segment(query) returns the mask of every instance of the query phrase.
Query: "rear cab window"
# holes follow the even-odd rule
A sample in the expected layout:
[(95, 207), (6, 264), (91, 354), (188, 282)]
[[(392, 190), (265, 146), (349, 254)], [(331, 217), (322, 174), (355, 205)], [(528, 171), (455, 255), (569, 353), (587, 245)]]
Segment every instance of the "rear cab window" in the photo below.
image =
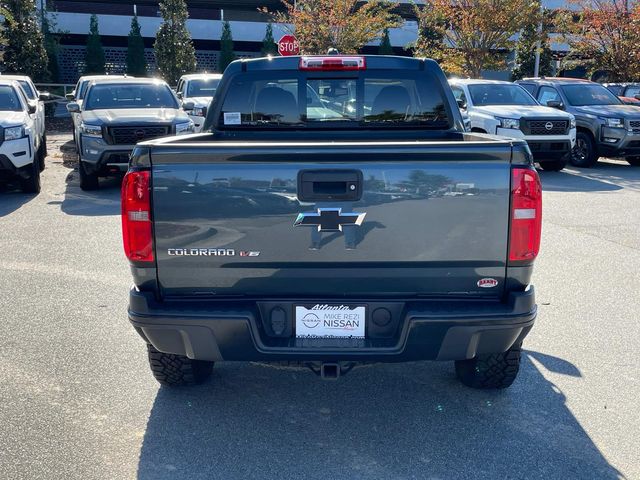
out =
[(397, 70), (365, 70), (353, 72), (335, 71), (324, 72), (290, 71), (242, 72), (233, 78), (224, 98), (218, 122), (218, 129), (260, 129), (269, 128), (282, 129), (367, 128), (399, 128), (450, 129), (453, 124), (445, 106), (445, 99), (437, 79), (425, 71)]

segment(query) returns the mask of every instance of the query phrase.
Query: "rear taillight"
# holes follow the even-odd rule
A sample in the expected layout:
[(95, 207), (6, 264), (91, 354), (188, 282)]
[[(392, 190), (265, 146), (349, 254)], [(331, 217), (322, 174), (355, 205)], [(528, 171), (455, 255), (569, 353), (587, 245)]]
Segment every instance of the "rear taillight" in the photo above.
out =
[(299, 70), (328, 71), (340, 70), (344, 71), (361, 70), (366, 70), (366, 65), (365, 58), (360, 56), (329, 56), (323, 57), (315, 56), (311, 57), (307, 56), (301, 56), (299, 64)]
[(539, 177), (534, 168), (513, 168), (512, 172), (510, 226), (509, 262), (526, 262), (533, 261), (538, 254), (540, 245), (542, 220), (542, 189)]
[(150, 193), (150, 171), (130, 171), (125, 175), (122, 186), (121, 197), (123, 238), (125, 253), (129, 260), (140, 262), (154, 262), (151, 216)]

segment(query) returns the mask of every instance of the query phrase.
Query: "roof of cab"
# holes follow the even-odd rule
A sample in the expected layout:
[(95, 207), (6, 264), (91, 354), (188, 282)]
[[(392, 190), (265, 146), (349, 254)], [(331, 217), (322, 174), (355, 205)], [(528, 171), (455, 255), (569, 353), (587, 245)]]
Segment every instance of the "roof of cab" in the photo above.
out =
[(227, 68), (247, 70), (247, 71), (274, 70), (299, 70), (300, 58), (305, 57), (364, 57), (366, 66), (364, 70), (387, 69), (399, 69), (420, 70), (427, 64), (438, 65), (432, 59), (408, 57), (373, 55), (313, 55), (293, 56), (263, 57), (247, 59), (240, 59), (233, 62)]
[(181, 76), (181, 80), (202, 79), (218, 79), (222, 78), (222, 74), (216, 73), (195, 73), (193, 74), (186, 74)]
[(32, 79), (28, 76), (23, 74), (0, 74), (0, 78), (14, 80), (30, 80)]
[(513, 83), (511, 82), (499, 80), (474, 79), (450, 78), (449, 81), (450, 84), (462, 84), (466, 85), (473, 84), (502, 84), (513, 85)]
[(103, 78), (99, 79), (101, 81), (96, 82), (97, 79), (92, 80), (91, 83), (94, 84), (99, 83), (100, 85), (107, 84), (157, 84), (168, 85), (164, 80), (158, 78), (126, 77), (122, 77), (116, 78), (108, 78), (110, 79)]
[(21, 88), (19, 83), (18, 83), (17, 79), (9, 78), (4, 77), (6, 76), (0, 76), (0, 85), (7, 86), (11, 86)]
[(580, 83), (590, 84), (595, 82), (586, 79), (566, 77), (528, 77), (518, 81), (519, 84), (521, 82), (528, 83), (526, 82), (535, 83), (561, 84)]
[(85, 75), (80, 77), (78, 81), (88, 81), (102, 79), (114, 79), (133, 78), (135, 77), (133, 77), (125, 75), (114, 75), (101, 74), (97, 75)]

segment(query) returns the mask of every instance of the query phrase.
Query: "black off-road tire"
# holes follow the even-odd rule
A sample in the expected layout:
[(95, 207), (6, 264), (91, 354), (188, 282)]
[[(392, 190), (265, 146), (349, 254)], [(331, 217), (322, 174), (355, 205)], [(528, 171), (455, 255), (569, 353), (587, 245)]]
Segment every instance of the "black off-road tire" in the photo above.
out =
[(40, 147), (38, 151), (38, 165), (40, 172), (44, 171), (46, 167), (45, 163), (46, 155), (46, 148), (43, 142)]
[(33, 193), (37, 194), (41, 191), (40, 172), (40, 161), (38, 153), (30, 165), (30, 173), (28, 178), (20, 178), (20, 182), (21, 190), (25, 193)]
[(597, 152), (597, 147), (593, 138), (590, 134), (584, 131), (578, 131), (576, 138), (576, 145), (573, 150), (571, 156), (571, 164), (578, 167), (589, 168), (593, 167), (597, 163), (599, 156)]
[(567, 161), (564, 159), (557, 160), (552, 160), (542, 161), (538, 162), (541, 168), (546, 171), (560, 171), (566, 167)]
[(204, 382), (211, 374), (214, 362), (188, 359), (188, 357), (179, 355), (164, 353), (157, 350), (151, 344), (147, 344), (149, 364), (153, 375), (160, 384), (167, 386), (186, 386), (199, 384)]
[(80, 188), (84, 191), (88, 191), (97, 190), (99, 187), (98, 174), (91, 174), (87, 173), (84, 167), (83, 163), (79, 157), (78, 159), (78, 167), (80, 184)]
[(456, 361), (455, 366), (456, 374), (459, 380), (466, 386), (478, 389), (501, 389), (509, 387), (516, 378), (519, 371), (520, 358), (521, 354), (521, 345), (515, 345), (510, 349), (503, 353), (480, 355), (473, 359), (468, 360)]
[(640, 166), (640, 156), (636, 156), (632, 157), (627, 157), (626, 160), (631, 166), (636, 166), (636, 167)]
[(43, 148), (43, 153), (44, 157), (48, 156), (47, 138), (46, 134), (47, 133), (43, 134), (42, 142)]

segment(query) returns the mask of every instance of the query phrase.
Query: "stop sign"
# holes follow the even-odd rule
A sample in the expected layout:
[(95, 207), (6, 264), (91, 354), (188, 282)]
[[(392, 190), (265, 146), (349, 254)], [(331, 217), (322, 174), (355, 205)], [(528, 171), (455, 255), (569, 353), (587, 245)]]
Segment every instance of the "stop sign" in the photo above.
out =
[(282, 36), (278, 43), (278, 51), (280, 55), (285, 56), (298, 55), (300, 51), (299, 44), (295, 36), (287, 34), (287, 35)]

